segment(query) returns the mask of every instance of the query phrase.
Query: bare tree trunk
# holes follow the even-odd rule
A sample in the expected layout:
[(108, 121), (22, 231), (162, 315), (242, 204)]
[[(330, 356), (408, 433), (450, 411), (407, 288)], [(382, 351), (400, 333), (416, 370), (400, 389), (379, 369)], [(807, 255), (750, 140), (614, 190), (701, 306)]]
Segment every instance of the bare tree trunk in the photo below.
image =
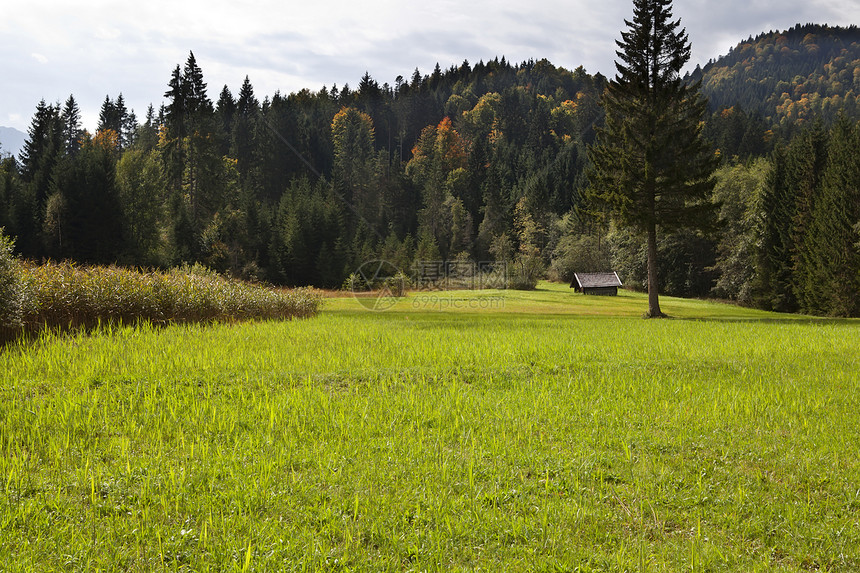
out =
[(656, 224), (652, 222), (648, 226), (647, 234), (648, 258), (647, 262), (648, 272), (648, 287), (649, 305), (648, 318), (662, 318), (666, 316), (661, 312), (659, 304), (658, 291), (657, 252)]

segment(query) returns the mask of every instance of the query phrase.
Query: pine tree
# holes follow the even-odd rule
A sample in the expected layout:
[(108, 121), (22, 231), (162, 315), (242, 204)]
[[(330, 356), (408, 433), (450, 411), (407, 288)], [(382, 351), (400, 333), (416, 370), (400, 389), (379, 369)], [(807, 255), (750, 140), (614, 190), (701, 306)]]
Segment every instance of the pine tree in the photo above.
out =
[(46, 210), (46, 206), (57, 166), (64, 157), (63, 131), (60, 116), (59, 105), (49, 105), (43, 99), (38, 105), (28, 132), (28, 137), (20, 154), (22, 187), (17, 197), (13, 198), (10, 216), (13, 220), (18, 250), (26, 256), (42, 256), (41, 241), (41, 232)]
[(649, 309), (648, 317), (660, 317), (657, 248), (657, 230), (705, 226), (713, 219), (714, 207), (708, 200), (714, 185), (712, 175), (718, 163), (702, 139), (700, 123), (706, 111), (706, 102), (699, 94), (699, 85), (686, 85), (680, 78), (680, 71), (690, 58), (691, 49), (686, 31), (679, 28), (680, 20), (672, 21), (671, 0), (634, 0), (634, 21), (625, 21), (628, 29), (617, 42), (620, 61), (615, 63), (619, 74), (610, 83), (601, 101), (606, 115), (605, 126), (598, 131), (596, 143), (588, 150), (593, 165), (590, 174), (592, 198), (609, 205), (616, 217), (625, 224), (638, 229), (647, 236)]
[(186, 98), (186, 108), (192, 124), (198, 125), (209, 120), (214, 110), (211, 100), (207, 97), (207, 85), (203, 80), (203, 74), (202, 70), (197, 63), (193, 52), (190, 52), (183, 70), (183, 85), (185, 89), (184, 94)]
[(118, 131), (118, 125), (116, 108), (109, 95), (106, 95), (103, 103), (100, 109), (99, 120), (97, 127), (97, 132), (102, 132), (109, 130)]
[(158, 134), (160, 127), (153, 105), (151, 103), (148, 107), (144, 123), (139, 128), (137, 136), (136, 145), (142, 150), (148, 152), (154, 150), (158, 143)]
[(755, 297), (758, 306), (770, 310), (781, 312), (792, 312), (797, 310), (796, 299), (791, 285), (792, 275), (792, 259), (794, 250), (791, 238), (791, 223), (795, 214), (795, 198), (793, 190), (788, 184), (786, 150), (779, 146), (773, 152), (771, 169), (767, 175), (762, 200), (763, 219), (756, 266)]
[(808, 312), (817, 312), (819, 305), (815, 292), (818, 286), (815, 269), (820, 262), (811, 245), (813, 220), (817, 202), (821, 193), (821, 180), (824, 175), (828, 154), (826, 133), (821, 125), (816, 125), (813, 129), (804, 131), (792, 141), (787, 153), (787, 185), (793, 196), (793, 216), (791, 222), (789, 242), (791, 250), (791, 284), (795, 298), (801, 310)]
[(246, 183), (257, 163), (254, 142), (255, 131), (260, 109), (251, 84), (247, 75), (239, 92), (239, 97), (236, 104), (232, 132), (231, 156), (237, 160), (237, 167), (242, 183)]
[(375, 134), (372, 119), (365, 113), (351, 107), (342, 109), (334, 117), (331, 124), (331, 130), (335, 161), (333, 172), (334, 184), (346, 203), (357, 217), (355, 224), (363, 223), (375, 233), (379, 232), (381, 225), (380, 217), (383, 207), (379, 189), (374, 180), (374, 150)]
[(36, 111), (28, 131), (28, 137), (20, 154), (21, 172), (25, 182), (34, 182), (42, 176), (47, 180), (50, 176), (50, 172), (62, 147), (62, 131), (59, 119), (59, 110), (58, 106), (48, 104), (42, 99), (37, 106)]
[(13, 214), (16, 200), (21, 196), (20, 189), (18, 182), (18, 170), (16, 160), (11, 156), (6, 156), (0, 155), (0, 228), (5, 228), (7, 232), (14, 232), (14, 219)]
[(222, 156), (228, 155), (230, 151), (234, 117), (236, 109), (236, 102), (227, 85), (222, 88), (216, 107), (216, 121), (218, 130), (219, 142), (219, 151)]
[(829, 144), (827, 165), (823, 172), (821, 191), (813, 210), (809, 232), (804, 246), (807, 253), (809, 280), (805, 283), (804, 300), (808, 311), (836, 316), (860, 316), (860, 164), (855, 156), (860, 140), (860, 126), (841, 119), (832, 130)]
[(125, 116), (122, 124), (121, 137), (121, 145), (123, 149), (127, 149), (133, 146), (137, 141), (140, 135), (139, 130), (140, 126), (138, 124), (136, 114), (132, 108)]
[(161, 149), (162, 157), (164, 164), (167, 183), (177, 194), (181, 191), (182, 179), (184, 170), (186, 153), (185, 146), (185, 138), (187, 133), (186, 116), (186, 86), (179, 64), (173, 71), (168, 85), (170, 89), (163, 96), (168, 99), (168, 104), (162, 107), (163, 123), (165, 136)]
[(81, 116), (79, 107), (74, 97), (70, 95), (66, 102), (60, 115), (62, 123), (62, 133), (65, 150), (66, 155), (73, 155), (77, 154), (81, 146), (81, 137), (82, 133), (81, 126)]
[(83, 262), (105, 264), (114, 262), (124, 247), (122, 233), (123, 226), (121, 206), (116, 188), (116, 177), (117, 135), (111, 130), (103, 130), (92, 140), (85, 141), (79, 154), (73, 158), (67, 157), (59, 163), (52, 179), (52, 194), (47, 209), (45, 230), (48, 237), (61, 230), (62, 234), (54, 244), (57, 249), (53, 254)]
[(193, 228), (201, 227), (202, 219), (215, 213), (223, 201), (221, 194), (224, 186), (223, 163), (217, 152), (217, 143), (214, 138), (215, 124), (214, 108), (206, 93), (206, 87), (201, 68), (197, 65), (194, 53), (190, 53), (183, 70), (177, 65), (172, 74), (165, 97), (170, 101), (165, 109), (165, 136), (161, 149), (167, 184), (188, 203), (187, 213)]
[(194, 55), (191, 51), (183, 70), (183, 81), (185, 101), (187, 144), (187, 156), (184, 187), (190, 199), (192, 219), (196, 219), (216, 212), (221, 200), (217, 193), (221, 184), (220, 159), (216, 154), (215, 143), (213, 136), (214, 128), (214, 107), (207, 95), (207, 85), (203, 80), (203, 74)]
[(181, 139), (185, 137), (186, 133), (186, 84), (179, 65), (177, 65), (172, 72), (171, 78), (168, 84), (169, 90), (163, 95), (169, 102), (164, 109), (164, 122), (167, 129), (167, 136), (171, 139)]
[(119, 149), (123, 149), (129, 146), (132, 135), (133, 126), (136, 126), (136, 117), (129, 117), (129, 112), (125, 104), (123, 96), (121, 92), (117, 97), (114, 103), (115, 115), (115, 125), (113, 127), (118, 136), (118, 142)]

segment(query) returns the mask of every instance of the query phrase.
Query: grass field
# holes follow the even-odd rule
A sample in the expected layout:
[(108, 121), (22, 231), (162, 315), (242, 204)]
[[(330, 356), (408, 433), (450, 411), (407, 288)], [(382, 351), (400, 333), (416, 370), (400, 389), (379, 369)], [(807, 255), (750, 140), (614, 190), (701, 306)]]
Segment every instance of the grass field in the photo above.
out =
[(666, 298), (660, 302), (674, 320), (645, 321), (646, 297), (626, 292), (616, 298), (575, 296), (566, 286), (543, 283), (537, 292), (414, 293), (383, 313), (365, 310), (372, 300), (329, 299), (319, 318), (287, 322), (121, 329), (90, 336), (44, 337), (34, 344), (0, 350), (0, 571), (860, 571), (860, 323), (768, 314), (726, 305)]

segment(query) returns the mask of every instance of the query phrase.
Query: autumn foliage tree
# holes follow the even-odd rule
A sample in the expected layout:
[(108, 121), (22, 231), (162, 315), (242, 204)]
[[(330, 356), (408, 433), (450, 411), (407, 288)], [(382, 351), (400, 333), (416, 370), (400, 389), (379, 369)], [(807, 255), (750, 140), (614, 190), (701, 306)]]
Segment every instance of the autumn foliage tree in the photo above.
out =
[(332, 141), (334, 149), (334, 162), (333, 177), (336, 187), (346, 204), (350, 205), (361, 222), (377, 232), (382, 217), (383, 206), (378, 186), (374, 184), (374, 173), (373, 160), (375, 156), (375, 132), (371, 116), (352, 107), (344, 107), (334, 116), (331, 126)]
[(413, 150), (413, 156), (405, 171), (422, 190), (423, 202), (419, 217), (421, 232), (435, 241), (443, 256), (455, 255), (470, 250), (473, 222), (461, 199), (466, 186), (465, 170), (468, 154), (468, 144), (460, 135), (447, 116), (437, 125), (425, 127)]

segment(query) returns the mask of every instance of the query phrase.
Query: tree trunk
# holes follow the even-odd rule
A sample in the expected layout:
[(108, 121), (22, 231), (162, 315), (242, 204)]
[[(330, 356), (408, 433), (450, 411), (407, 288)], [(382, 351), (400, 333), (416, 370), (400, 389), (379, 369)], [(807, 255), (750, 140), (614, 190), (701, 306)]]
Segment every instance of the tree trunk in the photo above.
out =
[(666, 316), (661, 312), (659, 304), (658, 291), (657, 254), (657, 245), (656, 224), (652, 222), (648, 226), (647, 234), (648, 252), (648, 258), (647, 262), (648, 272), (648, 287), (649, 305), (648, 318), (662, 318)]

